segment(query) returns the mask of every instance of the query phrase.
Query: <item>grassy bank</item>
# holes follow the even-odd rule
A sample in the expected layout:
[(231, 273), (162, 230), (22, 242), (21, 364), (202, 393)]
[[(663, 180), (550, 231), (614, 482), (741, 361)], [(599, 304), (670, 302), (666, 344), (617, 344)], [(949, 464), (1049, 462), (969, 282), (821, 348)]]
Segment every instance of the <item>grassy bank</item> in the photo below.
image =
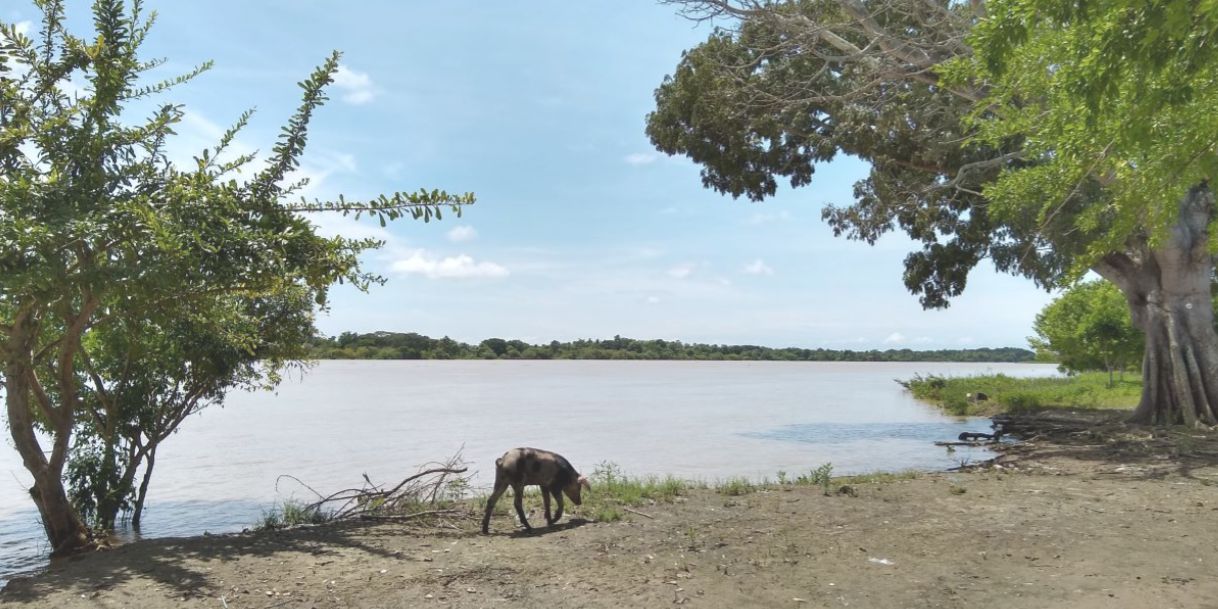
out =
[[(907, 381), (900, 381), (916, 398), (939, 405), (950, 414), (962, 416), (984, 416), (1005, 413), (1016, 413), (1058, 408), (1081, 409), (1131, 409), (1137, 405), (1142, 385), (1139, 375), (1128, 374), (1109, 387), (1107, 373), (1094, 372), (1066, 377), (1017, 378), (1001, 374), (961, 377), (917, 376)], [(976, 400), (977, 394), (985, 394), (986, 400)]]
[[(577, 510), (581, 517), (598, 522), (612, 522), (631, 519), (647, 506), (675, 503), (692, 490), (711, 489), (723, 497), (724, 505), (731, 504), (733, 498), (790, 485), (819, 487), (825, 495), (856, 495), (859, 486), (915, 479), (919, 474), (913, 471), (878, 473), (834, 477), (832, 464), (827, 463), (803, 473), (791, 474), (781, 471), (772, 479), (751, 480), (743, 477), (727, 478), (712, 483), (669, 476), (628, 476), (616, 463), (606, 462), (596, 466), (589, 478), (593, 489), (583, 493), (583, 505)], [(256, 529), (276, 529), (301, 525), (322, 524), (334, 520), (334, 513), (322, 511), (300, 502), (288, 500), (263, 513), (262, 518), (255, 525)], [(407, 517), (411, 514), (440, 511), (448, 518), (456, 517), (481, 520), (489, 495), (483, 494), (464, 499), (448, 499), (436, 504), (413, 504), (402, 509), (379, 513), (379, 518)], [(513, 500), (509, 493), (500, 498), (493, 511), (497, 515), (513, 515)], [(542, 500), (539, 487), (528, 487), (525, 492), (526, 512), (529, 506), (540, 507)], [(568, 503), (567, 512), (574, 509)], [(545, 526), (534, 521), (533, 526)]]

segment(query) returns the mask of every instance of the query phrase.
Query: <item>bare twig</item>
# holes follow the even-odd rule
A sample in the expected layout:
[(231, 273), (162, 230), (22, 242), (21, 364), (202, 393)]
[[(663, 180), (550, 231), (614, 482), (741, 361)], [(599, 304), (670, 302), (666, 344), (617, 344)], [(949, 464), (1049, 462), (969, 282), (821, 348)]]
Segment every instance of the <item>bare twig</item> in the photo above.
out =
[(418, 473), (408, 476), (391, 488), (385, 489), (384, 485), (374, 483), (367, 474), (363, 474), (364, 485), (359, 488), (350, 488), (324, 495), (292, 475), (280, 475), (276, 483), (277, 490), (279, 480), (287, 478), (296, 482), (313, 493), (318, 499), (303, 508), (310, 513), (324, 515), (325, 519), (331, 521), (350, 519), (396, 521), (456, 515), (461, 511), (447, 508), (447, 500), (460, 498), (469, 487), (469, 476), (463, 476), (468, 470), (458, 453), (445, 462), (429, 464)]
[(649, 519), (655, 519), (654, 517), (645, 513), (633, 509), (628, 507), (622, 506), (622, 509), (627, 512), (645, 517)]

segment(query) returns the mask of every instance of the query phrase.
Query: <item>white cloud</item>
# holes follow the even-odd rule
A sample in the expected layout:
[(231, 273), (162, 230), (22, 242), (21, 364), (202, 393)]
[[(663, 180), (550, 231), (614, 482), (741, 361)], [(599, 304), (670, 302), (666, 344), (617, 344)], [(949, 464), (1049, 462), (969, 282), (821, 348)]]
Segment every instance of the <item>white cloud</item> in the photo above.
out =
[(667, 272), (668, 275), (676, 279), (685, 279), (691, 275), (696, 265), (685, 263), (671, 267)]
[(774, 275), (774, 270), (766, 264), (760, 259), (756, 259), (755, 261), (745, 266), (743, 272), (747, 274), (758, 275), (765, 275), (770, 276)]
[(399, 179), (402, 175), (405, 168), (405, 164), (400, 162), (396, 162), (385, 165), (381, 172), (387, 177), (391, 179)]
[(390, 268), (395, 272), (406, 274), (419, 274), (433, 279), (442, 278), (502, 278), (510, 275), (509, 269), (491, 262), (478, 262), (468, 255), (463, 254), (453, 257), (440, 257), (421, 249), (415, 251), (407, 257), (393, 262)]
[(964, 338), (960, 338), (957, 342), (960, 344), (971, 344), (975, 343), (975, 339), (972, 337), (962, 337)]
[(342, 99), (348, 103), (355, 105), (361, 105), (372, 101), (376, 94), (370, 76), (366, 73), (354, 71), (345, 66), (340, 64), (333, 76), (335, 86), (345, 92)]
[(911, 342), (917, 344), (930, 344), (935, 342), (933, 338), (926, 336), (921, 336), (913, 339)]
[(782, 211), (775, 214), (754, 213), (748, 220), (748, 224), (757, 225), (773, 221), (784, 220), (789, 220), (794, 217), (787, 211)]
[(659, 157), (653, 153), (633, 153), (624, 158), (626, 162), (631, 165), (642, 165), (652, 163)]
[(30, 29), (32, 25), (32, 21), (26, 20), (15, 23), (14, 29), (17, 33), (28, 37)]
[(318, 159), (328, 164), (336, 165), (343, 170), (349, 172), (357, 172), (357, 165), (354, 155), (347, 153), (336, 153), (331, 153), (325, 154), (323, 159)]
[(659, 304), (662, 300), (656, 296), (650, 296), (646, 298), (646, 303), (652, 305)]
[(903, 335), (899, 333), (894, 332), (884, 339), (882, 343), (889, 344), (898, 344), (906, 342), (907, 338)]
[(472, 240), (477, 237), (477, 232), (473, 227), (462, 225), (454, 228), (447, 232), (446, 237), (453, 242), (464, 242)]

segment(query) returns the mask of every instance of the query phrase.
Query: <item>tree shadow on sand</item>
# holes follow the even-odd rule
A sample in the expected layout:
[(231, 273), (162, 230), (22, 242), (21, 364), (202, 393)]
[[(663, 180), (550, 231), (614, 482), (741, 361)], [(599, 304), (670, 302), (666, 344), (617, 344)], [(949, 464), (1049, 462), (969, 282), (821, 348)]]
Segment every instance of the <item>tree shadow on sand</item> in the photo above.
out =
[[(15, 576), (0, 594), (0, 604), (32, 603), (52, 592), (70, 591), (86, 598), (137, 578), (148, 578), (163, 589), (167, 599), (215, 597), (228, 591), (225, 586), (212, 578), (209, 565), (244, 559), (265, 559), (272, 556), (308, 555), (316, 558), (318, 565), (325, 565), (328, 556), (336, 556), (346, 548), (384, 559), (411, 561), (417, 558), (377, 543), (378, 539), (399, 538), (405, 536), (446, 538), (474, 536), (477, 528), (447, 530), (382, 522), (353, 520), (296, 528), (189, 537), (148, 539), (85, 555), (54, 561), (44, 573), (28, 577)], [(551, 527), (564, 529), (583, 524), (578, 522)]]
[(1096, 475), (1111, 475), (1139, 479), (1158, 479), (1175, 476), (1193, 479), (1205, 484), (1218, 483), (1218, 478), (1198, 474), (1218, 467), (1218, 434), (1215, 430), (1126, 424), (1129, 411), (1096, 409), (1092, 410), (1049, 410), (994, 417), (1007, 432), (1021, 439), (1020, 443), (1005, 448), (1001, 463), (1017, 465), (1023, 463), (1067, 459), (1099, 467)]

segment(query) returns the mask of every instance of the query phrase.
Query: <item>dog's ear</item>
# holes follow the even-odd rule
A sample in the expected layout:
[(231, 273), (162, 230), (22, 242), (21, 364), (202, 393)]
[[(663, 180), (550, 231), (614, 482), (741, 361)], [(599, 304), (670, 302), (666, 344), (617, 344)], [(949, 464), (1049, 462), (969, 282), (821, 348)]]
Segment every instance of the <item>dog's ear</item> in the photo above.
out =
[(579, 485), (590, 490), (591, 486), (589, 480), (584, 476), (580, 476), (577, 481)]

